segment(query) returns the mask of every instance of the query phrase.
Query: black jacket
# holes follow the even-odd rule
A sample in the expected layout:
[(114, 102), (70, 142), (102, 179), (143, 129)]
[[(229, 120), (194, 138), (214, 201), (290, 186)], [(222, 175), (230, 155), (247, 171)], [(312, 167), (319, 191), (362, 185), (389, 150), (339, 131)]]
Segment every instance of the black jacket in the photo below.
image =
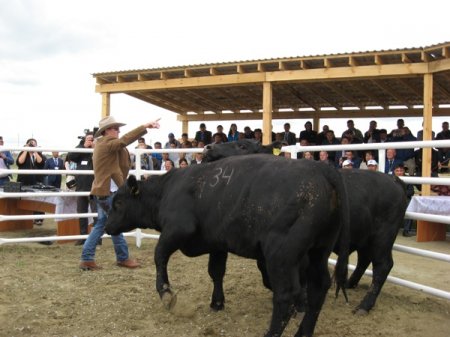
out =
[[(93, 170), (92, 153), (79, 153), (73, 152), (67, 154), (67, 160), (75, 162), (77, 165), (77, 170)], [(73, 174), (76, 178), (76, 191), (90, 191), (94, 179), (94, 175), (79, 175)], [(76, 147), (79, 148), (84, 148), (83, 144), (81, 144)]]

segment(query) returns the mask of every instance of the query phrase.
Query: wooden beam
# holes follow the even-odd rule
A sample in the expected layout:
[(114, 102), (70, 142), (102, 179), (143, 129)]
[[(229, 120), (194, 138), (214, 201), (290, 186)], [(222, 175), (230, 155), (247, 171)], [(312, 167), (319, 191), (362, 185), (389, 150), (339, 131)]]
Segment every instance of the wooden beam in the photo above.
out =
[[(423, 113), (423, 140), (432, 140), (432, 113), (433, 91), (433, 74), (424, 74), (424, 83), (423, 106), (424, 106)], [(422, 157), (422, 177), (431, 177), (431, 148), (423, 148)], [(429, 184), (425, 185), (422, 185), (422, 196), (429, 196), (431, 193), (431, 189)]]
[(102, 107), (101, 116), (102, 118), (110, 115), (110, 94), (108, 93), (102, 93)]
[(263, 103), (262, 101), (263, 109), (263, 144), (270, 144), (272, 141), (272, 109), (273, 111), (272, 102), (272, 84), (269, 82), (264, 82), (263, 85)]

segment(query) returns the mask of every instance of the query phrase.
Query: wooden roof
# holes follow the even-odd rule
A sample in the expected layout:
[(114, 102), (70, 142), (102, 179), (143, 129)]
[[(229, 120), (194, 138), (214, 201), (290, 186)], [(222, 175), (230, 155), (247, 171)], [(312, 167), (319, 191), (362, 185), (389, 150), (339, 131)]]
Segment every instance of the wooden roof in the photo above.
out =
[(313, 118), (422, 116), (424, 100), (424, 74), (432, 74), (433, 84), (432, 100), (433, 116), (450, 116), (450, 41), (428, 47), (299, 57), (294, 57), (161, 68), (95, 73), (96, 91), (105, 94), (123, 93), (179, 114), (178, 121), (262, 119), (263, 106), (263, 83), (270, 83), (272, 95), (272, 119)]

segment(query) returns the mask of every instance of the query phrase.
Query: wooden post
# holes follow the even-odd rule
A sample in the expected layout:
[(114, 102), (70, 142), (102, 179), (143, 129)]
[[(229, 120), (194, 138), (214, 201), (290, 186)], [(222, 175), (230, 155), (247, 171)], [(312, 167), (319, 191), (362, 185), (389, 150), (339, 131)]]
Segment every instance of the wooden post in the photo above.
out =
[(273, 110), (272, 103), (272, 87), (270, 82), (263, 82), (263, 143), (268, 144), (272, 143), (272, 108)]
[(102, 93), (102, 109), (101, 116), (102, 118), (110, 115), (110, 93)]
[[(424, 75), (424, 94), (423, 101), (424, 105), (423, 116), (423, 140), (431, 140), (432, 120), (432, 112), (433, 90), (433, 75), (430, 73)], [(431, 177), (431, 148), (423, 148), (422, 157), (422, 177)], [(431, 193), (431, 188), (429, 184), (422, 184), (422, 196), (429, 196)]]
[(182, 123), (182, 133), (188, 133), (189, 131), (189, 124), (188, 120), (183, 120)]

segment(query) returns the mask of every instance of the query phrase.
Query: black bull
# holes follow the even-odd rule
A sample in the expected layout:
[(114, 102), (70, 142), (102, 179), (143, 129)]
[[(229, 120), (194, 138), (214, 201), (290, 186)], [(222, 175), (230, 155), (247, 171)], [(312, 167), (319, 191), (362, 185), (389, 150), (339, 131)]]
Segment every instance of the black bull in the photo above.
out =
[(192, 257), (209, 253), (209, 273), (214, 285), (211, 308), (221, 310), (224, 304), (223, 283), (228, 252), (244, 257), (262, 261), (273, 292), (273, 307), (271, 324), (267, 336), (280, 336), (293, 312), (293, 304), (304, 304), (299, 278), (303, 278), (306, 283), (306, 311), (296, 336), (311, 336), (331, 282), (328, 270), (328, 258), (338, 238), (342, 248), (336, 266), (337, 292), (345, 286), (347, 274), (348, 250), (348, 202), (342, 178), (335, 169), (314, 162), (294, 161), (279, 157), (263, 155), (229, 157), (219, 161), (171, 171), (162, 176), (152, 177), (146, 181), (137, 181), (132, 175), (115, 195), (106, 226), (106, 232), (113, 235), (139, 228), (150, 228), (158, 230), (161, 234), (155, 249), (156, 289), (168, 308), (174, 303), (174, 296), (168, 279), (167, 266), (170, 257), (178, 248), (186, 255)]
[[(347, 287), (352, 288), (356, 287), (367, 268), (372, 263), (373, 272), (372, 283), (364, 298), (354, 310), (359, 314), (367, 314), (372, 308), (393, 266), (392, 249), (398, 230), (402, 226), (407, 205), (405, 190), (405, 185), (399, 178), (381, 173), (365, 170), (352, 170), (345, 169), (339, 170), (346, 184), (350, 209), (350, 253), (357, 251), (357, 265), (348, 282)], [(273, 145), (264, 146), (259, 142), (252, 140), (241, 140), (236, 142), (217, 145), (209, 145), (205, 147), (204, 155), (207, 161), (214, 161), (232, 156), (260, 153), (268, 153), (272, 151)], [(340, 248), (337, 244), (333, 252), (338, 253)], [(270, 289), (270, 284), (264, 283)]]

